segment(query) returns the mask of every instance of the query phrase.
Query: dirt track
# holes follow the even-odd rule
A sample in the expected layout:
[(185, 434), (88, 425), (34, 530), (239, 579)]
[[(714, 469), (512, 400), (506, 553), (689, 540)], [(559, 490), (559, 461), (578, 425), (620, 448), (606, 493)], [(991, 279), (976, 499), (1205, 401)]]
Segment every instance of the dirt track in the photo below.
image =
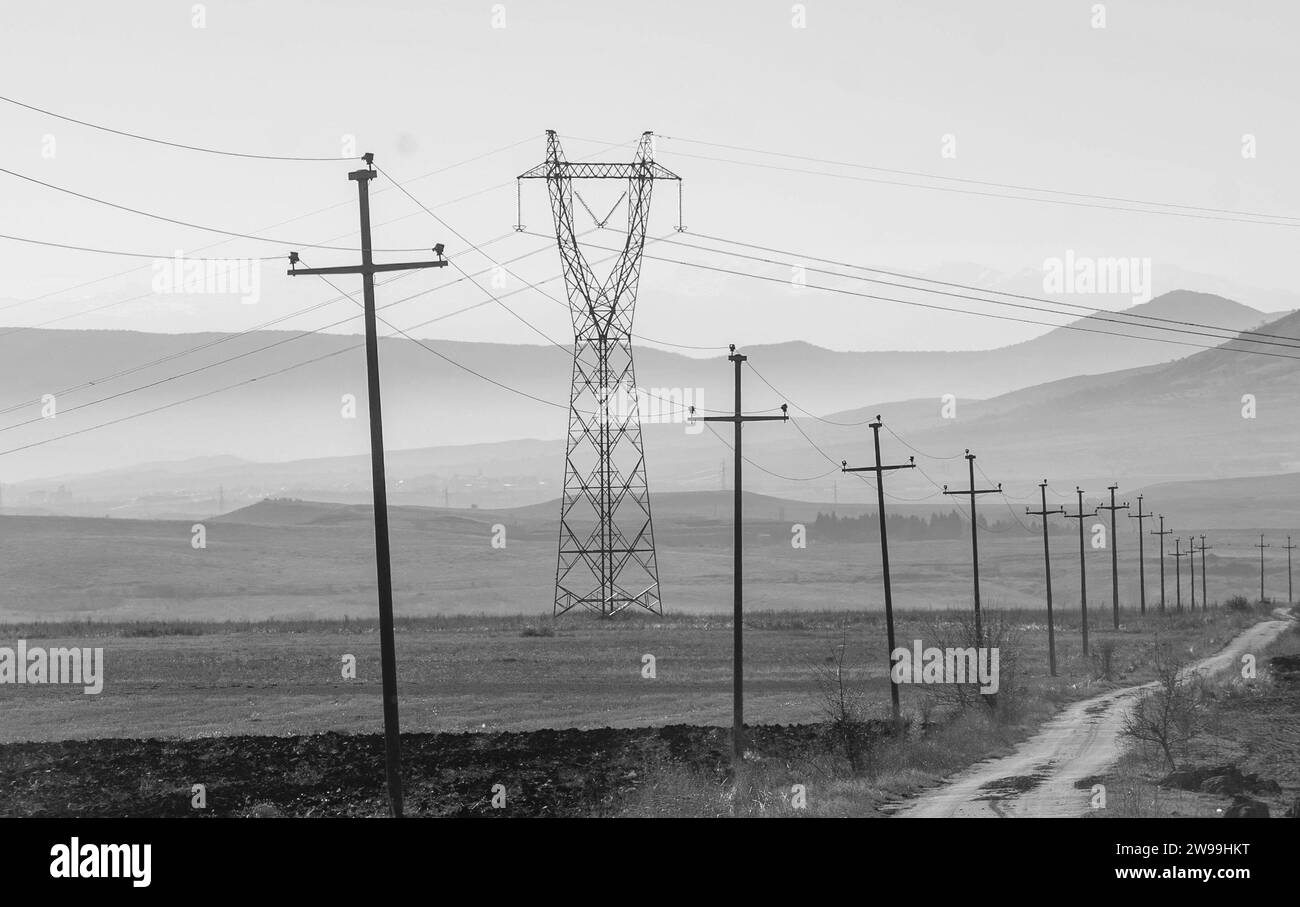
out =
[[(975, 765), (905, 805), (893, 815), (912, 818), (959, 817), (1078, 817), (1089, 808), (1092, 780), (1119, 758), (1119, 734), (1126, 714), (1134, 702), (1155, 684), (1146, 684), (1119, 690), (1073, 704), (1008, 756)], [(1187, 668), (1210, 677), (1234, 667), (1243, 653), (1260, 651), (1291, 625), (1284, 612), (1274, 611), (1275, 619), (1254, 625), (1235, 638), (1219, 652)]]

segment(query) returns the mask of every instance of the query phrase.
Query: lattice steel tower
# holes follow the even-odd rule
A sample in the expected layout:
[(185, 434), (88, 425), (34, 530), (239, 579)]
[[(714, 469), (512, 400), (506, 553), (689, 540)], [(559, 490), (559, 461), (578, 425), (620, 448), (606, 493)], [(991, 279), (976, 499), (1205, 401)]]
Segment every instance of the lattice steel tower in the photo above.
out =
[[(654, 180), (680, 178), (653, 161), (652, 133), (643, 133), (632, 163), (587, 163), (566, 161), (555, 131), (548, 129), (546, 162), (520, 175), (519, 179), (546, 179), (575, 336), (554, 606), (556, 616), (579, 605), (605, 618), (634, 605), (661, 613), (660, 591), (631, 344), (633, 314)], [(614, 179), (627, 180), (627, 237), (607, 277), (599, 280), (581, 252), (575, 231), (573, 180)]]

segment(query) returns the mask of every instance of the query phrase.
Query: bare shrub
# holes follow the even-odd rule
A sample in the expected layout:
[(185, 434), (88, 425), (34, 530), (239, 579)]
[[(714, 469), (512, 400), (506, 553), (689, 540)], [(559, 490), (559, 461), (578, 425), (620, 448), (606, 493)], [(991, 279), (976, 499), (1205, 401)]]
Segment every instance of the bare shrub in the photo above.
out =
[(1183, 670), (1184, 665), (1167, 645), (1157, 643), (1153, 652), (1153, 664), (1156, 677), (1154, 690), (1142, 696), (1125, 718), (1122, 735), (1142, 743), (1158, 745), (1162, 751), (1169, 771), (1177, 770), (1174, 750), (1185, 746), (1204, 726), (1205, 701), (1203, 684)]
[(998, 688), (996, 694), (980, 694), (980, 683), (950, 683), (933, 685), (928, 689), (936, 702), (957, 712), (981, 702), (994, 711), (1000, 719), (1013, 720), (1020, 713), (1024, 691), (1018, 682), (1017, 669), (1020, 633), (1012, 617), (999, 610), (982, 611), (981, 633), (977, 635), (973, 612), (965, 612), (931, 621), (923, 641), (926, 648), (954, 649), (979, 648), (997, 649), (999, 657)]
[(851, 682), (846, 668), (847, 644), (842, 641), (827, 662), (817, 667), (815, 676), (820, 698), (820, 709), (827, 725), (827, 736), (833, 751), (842, 753), (852, 773), (856, 775), (869, 765), (873, 740), (871, 732), (870, 707), (861, 689)]

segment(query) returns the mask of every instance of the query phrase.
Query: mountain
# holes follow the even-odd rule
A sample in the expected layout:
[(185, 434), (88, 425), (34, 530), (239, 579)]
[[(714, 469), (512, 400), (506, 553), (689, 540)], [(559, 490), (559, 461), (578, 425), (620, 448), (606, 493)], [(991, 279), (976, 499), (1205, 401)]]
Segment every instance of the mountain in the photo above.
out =
[[(261, 462), (352, 457), (368, 450), (364, 362), (359, 336), (274, 331), (187, 335), (34, 329), (12, 334), (0, 359), (0, 384), (6, 391), (0, 428), (0, 480), (24, 483), (9, 500), (30, 508), (54, 507), (80, 492), (66, 477), (152, 463), (226, 456)], [(858, 407), (868, 400), (895, 400), (955, 393), (963, 399), (984, 398), (1066, 377), (1158, 363), (1187, 354), (1191, 348), (1058, 328), (1030, 341), (995, 350), (950, 352), (835, 352), (799, 342), (749, 347), (750, 362), (781, 394), (751, 380), (746, 396), (751, 406), (766, 408), (786, 397), (817, 415)], [(386, 443), (390, 450), (489, 444), (524, 438), (559, 439), (565, 430), (571, 355), (559, 347), (394, 339), (380, 339)], [(730, 406), (730, 370), (721, 358), (694, 358), (649, 347), (636, 351), (638, 385), (652, 394), (642, 422), (671, 421), (655, 407), (679, 418), (682, 413), (659, 402), (688, 395), (703, 410)], [(1137, 307), (1138, 311), (1242, 328), (1255, 326), (1262, 313), (1222, 298), (1179, 291)], [(1085, 317), (1075, 327), (1118, 328)]]

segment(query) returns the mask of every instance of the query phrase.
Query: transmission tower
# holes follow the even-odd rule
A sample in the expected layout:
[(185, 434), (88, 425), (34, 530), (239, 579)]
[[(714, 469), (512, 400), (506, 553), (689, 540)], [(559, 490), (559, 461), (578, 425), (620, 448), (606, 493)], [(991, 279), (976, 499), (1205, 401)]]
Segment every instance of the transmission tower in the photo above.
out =
[[(635, 604), (661, 614), (660, 590), (631, 344), (632, 323), (653, 185), (656, 180), (679, 180), (677, 176), (653, 161), (653, 133), (643, 133), (632, 163), (567, 162), (555, 131), (547, 130), (546, 160), (518, 178), (546, 180), (575, 336), (554, 606), (555, 616), (579, 606), (607, 618)], [(579, 248), (574, 218), (574, 180), (624, 180), (627, 184), (627, 234), (624, 246), (606, 277), (598, 279)]]

